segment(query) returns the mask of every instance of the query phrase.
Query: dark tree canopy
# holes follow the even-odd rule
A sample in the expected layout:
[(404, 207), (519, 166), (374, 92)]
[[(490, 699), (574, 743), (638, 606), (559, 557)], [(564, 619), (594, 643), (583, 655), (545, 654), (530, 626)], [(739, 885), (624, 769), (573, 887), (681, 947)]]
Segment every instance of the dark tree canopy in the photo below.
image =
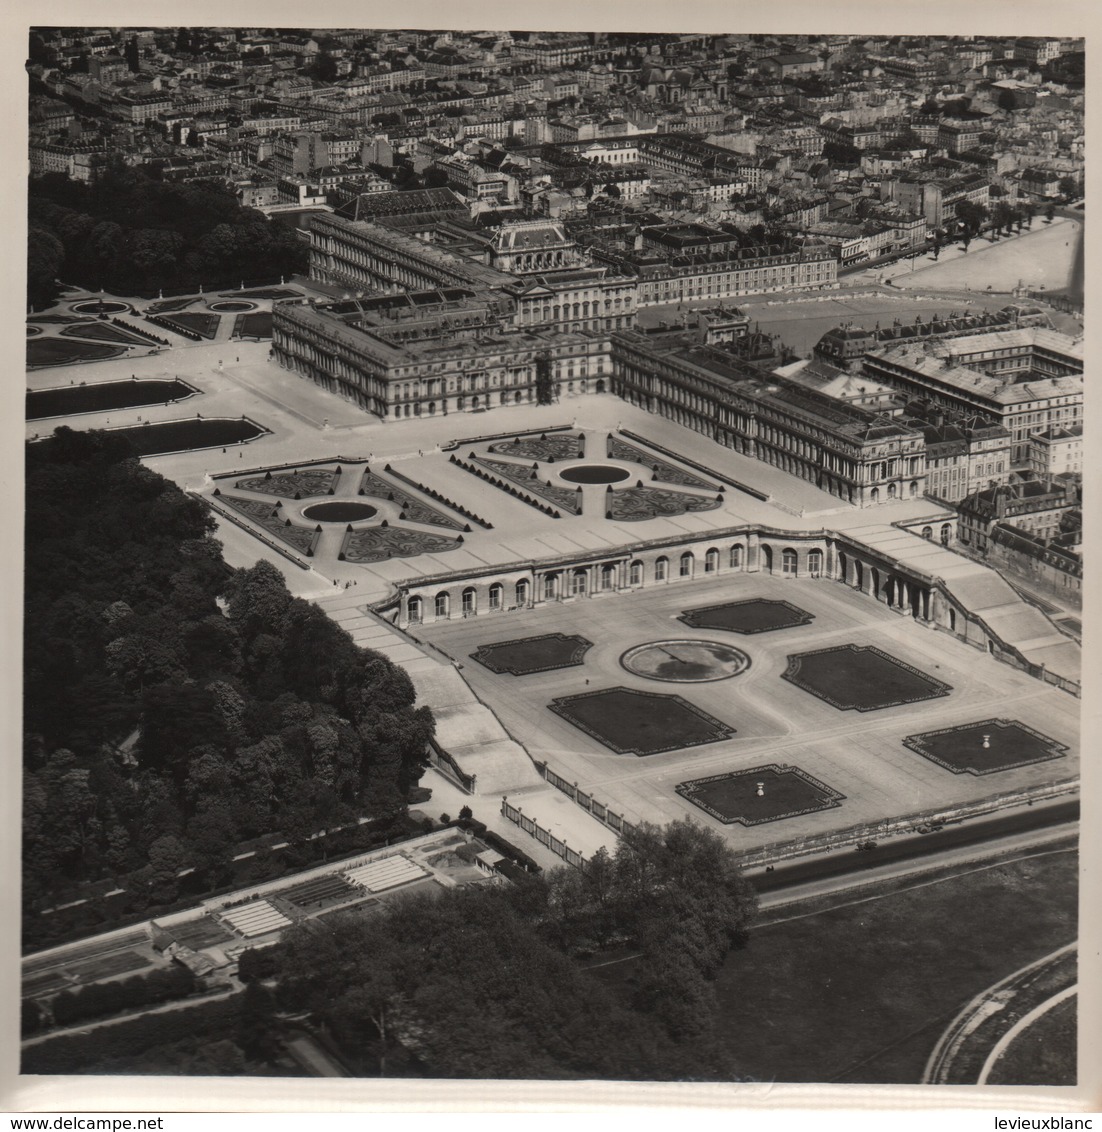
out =
[(105, 876), (141, 875), (134, 887), (164, 901), (175, 898), (175, 872), (191, 865), (219, 883), (240, 841), (277, 831), (296, 844), (355, 816), (404, 813), (405, 799), (423, 772), (433, 720), (427, 708), (416, 708), (409, 678), (383, 656), (363, 650), (317, 606), (292, 597), (277, 569), (265, 561), (234, 573), (223, 561), (208, 508), (131, 457), (128, 445), (111, 434), (59, 428), (49, 440), (27, 445), (25, 632), (25, 892), (29, 905), (47, 904), (65, 885)]
[[(40, 281), (60, 275), (65, 281), (124, 295), (156, 294), (159, 289), (182, 291), (233, 285), (245, 280), (272, 280), (306, 270), (307, 249), (287, 226), (272, 223), (257, 210), (242, 207), (232, 192), (220, 183), (200, 181), (176, 184), (157, 182), (143, 172), (115, 163), (95, 183), (87, 185), (56, 173), (30, 179), (29, 188), (30, 231), (46, 233), (61, 245), (61, 261), (54, 266), (56, 245), (30, 241), (31, 301), (47, 302), (55, 292), (43, 293)], [(199, 144), (199, 135), (193, 128), (186, 137), (191, 144)]]
[[(569, 867), (504, 889), (460, 889), (395, 901), (369, 917), (351, 913), (305, 922), (287, 931), (275, 953), (278, 1002), (284, 1010), (313, 1012), (369, 1074), (517, 1078), (730, 1079), (737, 1074), (717, 1035), (713, 979), (730, 950), (744, 942), (756, 899), (722, 838), (685, 820), (660, 829), (646, 825), (624, 839), (614, 854), (598, 853), (583, 872)], [(629, 984), (621, 991), (585, 970), (573, 956), (600, 944), (627, 944), (642, 951)]]

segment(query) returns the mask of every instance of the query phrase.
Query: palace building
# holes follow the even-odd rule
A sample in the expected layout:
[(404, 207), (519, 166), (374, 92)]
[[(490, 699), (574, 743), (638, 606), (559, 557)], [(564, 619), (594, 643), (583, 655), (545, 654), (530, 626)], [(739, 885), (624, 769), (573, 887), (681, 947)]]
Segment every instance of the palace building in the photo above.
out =
[(591, 331), (555, 331), (514, 327), (502, 318), (493, 301), (477, 302), (468, 292), (435, 291), (370, 300), (329, 303), (278, 302), (273, 309), (273, 349), (276, 361), (385, 420), (481, 410), (570, 394), (605, 391), (612, 382), (608, 336)]
[(864, 356), (863, 372), (872, 379), (956, 411), (979, 412), (1007, 430), (1010, 436), (1010, 464), (1014, 469), (1030, 467), (1032, 435), (1057, 427), (1069, 429), (1082, 424), (1083, 380), (1083, 342), (1040, 326), (1011, 330), (997, 330), (941, 340), (874, 349)]
[(926, 484), (925, 438), (921, 429), (901, 423), (885, 413), (825, 394), (796, 379), (764, 371), (722, 349), (702, 344), (688, 331), (656, 335), (626, 330), (612, 335), (613, 390), (627, 401), (667, 417), (745, 455), (772, 464), (860, 507), (924, 495)]
[[(471, 235), (465, 241), (476, 248), (476, 255), (462, 255), (441, 243), (431, 243), (381, 225), (325, 214), (311, 224), (310, 278), (347, 289), (350, 296), (460, 288), (484, 298), (505, 298), (510, 302), (510, 323), (519, 328), (548, 328), (564, 332), (613, 330), (633, 326), (637, 302), (637, 281), (631, 275), (615, 273), (606, 266), (588, 266), (582, 253), (555, 221), (525, 221), (504, 223), (487, 240)], [(439, 234), (444, 240), (451, 233), (446, 229)]]

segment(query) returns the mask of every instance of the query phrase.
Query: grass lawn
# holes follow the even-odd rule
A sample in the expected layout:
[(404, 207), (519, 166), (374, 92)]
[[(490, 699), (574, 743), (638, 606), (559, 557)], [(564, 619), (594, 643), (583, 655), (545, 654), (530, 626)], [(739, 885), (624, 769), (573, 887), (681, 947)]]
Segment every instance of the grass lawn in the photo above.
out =
[(251, 290), (225, 293), (221, 293), (222, 297), (231, 298), (285, 299), (302, 297), (302, 292), (283, 288), (260, 288)]
[(233, 334), (239, 337), (270, 338), (272, 334), (272, 312), (260, 311), (236, 316)]
[[(1009, 863), (954, 877), (944, 869), (925, 878), (942, 880), (906, 891), (894, 891), (900, 882), (887, 882), (762, 913), (763, 923), (752, 930), (748, 948), (730, 954), (715, 983), (727, 1039), (744, 1073), (764, 1081), (867, 1084), (918, 1084), (930, 1053), (949, 1022), (972, 997), (1014, 971), (1071, 941), (1076, 935), (1078, 856), (1071, 850)], [(595, 976), (630, 990), (634, 962), (628, 961), (594, 969)], [(879, 898), (841, 905), (879, 894)], [(809, 912), (805, 918), (779, 922)]]
[(220, 321), (220, 316), (216, 314), (199, 312), (184, 312), (168, 315), (162, 315), (166, 323), (171, 326), (184, 328), (212, 340), (217, 332)]
[(472, 658), (498, 674), (524, 675), (583, 664), (585, 653), (593, 646), (591, 642), (580, 636), (555, 633), (507, 641), (480, 645), (476, 651), (470, 654)]
[(987, 1081), (987, 1085), (1075, 1085), (1077, 1076), (1077, 996), (1073, 995), (1051, 1009), (1015, 1038), (993, 1067)]
[[(871, 900), (753, 929), (748, 949), (731, 954), (717, 981), (717, 993), (730, 1026), (728, 1036), (745, 1071), (763, 1080), (901, 1084), (918, 1082), (930, 1053), (951, 1017), (977, 993), (1021, 967), (1069, 942), (1076, 936), (1077, 855), (1064, 852), (1001, 865)], [(796, 905), (765, 914), (780, 918), (800, 914)]]
[(28, 392), (26, 396), (26, 418), (31, 420), (82, 413), (166, 403), (190, 397), (196, 393), (195, 389), (179, 381), (150, 381), (109, 382)]
[(235, 444), (241, 440), (252, 440), (266, 431), (246, 419), (212, 419), (207, 420), (181, 421), (141, 425), (124, 429), (113, 430), (113, 434), (123, 436), (133, 445), (136, 455), (145, 456)]
[(990, 719), (976, 723), (908, 737), (903, 741), (906, 746), (934, 762), (956, 773), (986, 774), (1058, 758), (1067, 752), (1066, 747), (1016, 721)]
[(688, 625), (699, 628), (723, 629), (745, 634), (764, 632), (811, 623), (813, 615), (786, 601), (763, 599), (745, 599), (718, 605), (684, 610), (679, 619)]
[(624, 688), (614, 688), (558, 698), (548, 705), (550, 709), (617, 753), (645, 756), (725, 739), (734, 733), (733, 729), (677, 696), (643, 693)]
[(841, 710), (870, 711), (946, 695), (952, 688), (874, 647), (849, 644), (790, 656), (787, 670), (782, 674), (783, 678)]
[(60, 332), (61, 336), (89, 339), (101, 341), (149, 346), (149, 341), (109, 323), (96, 321), (90, 323), (64, 327)]
[[(677, 784), (677, 792), (720, 820), (728, 824), (736, 822), (748, 826), (813, 812), (837, 806), (843, 796), (798, 768), (769, 765), (733, 773), (712, 776)], [(757, 794), (759, 783), (763, 793)]]
[(62, 365), (121, 356), (125, 351), (122, 347), (79, 341), (65, 341), (55, 338), (32, 339), (27, 342), (26, 359), (28, 366), (39, 366)]

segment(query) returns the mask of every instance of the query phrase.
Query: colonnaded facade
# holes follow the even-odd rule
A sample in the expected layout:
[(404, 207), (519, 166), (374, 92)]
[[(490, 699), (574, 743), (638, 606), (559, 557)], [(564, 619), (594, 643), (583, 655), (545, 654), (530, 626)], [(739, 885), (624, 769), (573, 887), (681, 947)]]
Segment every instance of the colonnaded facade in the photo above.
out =
[[(397, 583), (394, 595), (375, 606), (375, 611), (403, 629), (453, 619), (502, 616), (555, 603), (581, 601), (725, 576), (760, 573), (791, 579), (844, 584), (929, 629), (943, 631), (1038, 677), (1046, 673), (1004, 640), (958, 597), (944, 580), (900, 562), (850, 536), (832, 531), (798, 532), (745, 524), (694, 537), (663, 539), (583, 554), (413, 578)], [(947, 546), (954, 538), (953, 519), (946, 516), (916, 526), (914, 533)]]

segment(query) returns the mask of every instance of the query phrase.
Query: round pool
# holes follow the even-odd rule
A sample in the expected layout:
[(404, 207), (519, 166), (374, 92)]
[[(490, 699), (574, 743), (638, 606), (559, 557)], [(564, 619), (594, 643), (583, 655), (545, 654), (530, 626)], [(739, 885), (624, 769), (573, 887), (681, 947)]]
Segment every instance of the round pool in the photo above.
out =
[(249, 302), (236, 300), (213, 302), (208, 304), (210, 310), (218, 312), (238, 312), (251, 311), (257, 309), (257, 304)]
[(594, 485), (618, 483), (629, 478), (631, 473), (627, 470), (616, 466), (593, 464), (581, 464), (562, 470), (559, 474), (561, 479), (573, 483)]
[(370, 505), (357, 502), (342, 502), (332, 501), (313, 505), (304, 509), (303, 514), (305, 518), (321, 522), (341, 522), (345, 523), (369, 519), (377, 514), (377, 509)]
[(73, 304), (71, 308), (75, 312), (99, 314), (98, 313), (116, 314), (130, 310), (128, 304), (119, 301), (103, 300), (88, 300)]
[(750, 658), (741, 650), (722, 642), (691, 639), (677, 639), (650, 642), (633, 647), (621, 656), (620, 663), (629, 672), (650, 679), (669, 682), (707, 682), (725, 679), (743, 673), (750, 665)]

